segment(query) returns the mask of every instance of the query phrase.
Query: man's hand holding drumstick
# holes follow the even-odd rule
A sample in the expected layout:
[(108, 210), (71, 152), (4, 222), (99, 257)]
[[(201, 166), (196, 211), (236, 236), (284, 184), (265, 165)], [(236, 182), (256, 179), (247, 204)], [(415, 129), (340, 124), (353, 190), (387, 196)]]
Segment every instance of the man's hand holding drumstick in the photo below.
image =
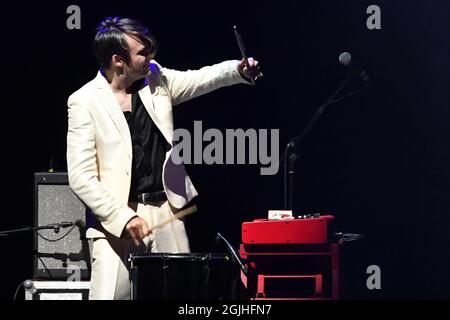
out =
[(132, 218), (127, 224), (125, 228), (126, 233), (130, 236), (136, 246), (139, 246), (140, 242), (147, 236), (151, 234), (154, 230), (163, 226), (177, 219), (181, 219), (183, 217), (196, 211), (198, 206), (194, 205), (189, 207), (188, 207), (177, 212), (171, 217), (155, 225), (149, 227), (146, 221), (142, 218), (138, 216)]

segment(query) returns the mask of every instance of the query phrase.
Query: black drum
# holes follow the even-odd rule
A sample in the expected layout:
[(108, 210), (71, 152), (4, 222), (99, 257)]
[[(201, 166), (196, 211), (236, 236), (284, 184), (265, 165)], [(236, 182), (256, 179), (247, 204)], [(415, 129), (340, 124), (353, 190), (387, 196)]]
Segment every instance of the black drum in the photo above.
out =
[(239, 277), (239, 267), (233, 262), (231, 258), (223, 254), (201, 253), (179, 254), (157, 253), (153, 254), (130, 254), (131, 267), (130, 271), (132, 296), (132, 300), (145, 300), (152, 299), (169, 300), (173, 299), (192, 300), (230, 300), (237, 298), (237, 289)]

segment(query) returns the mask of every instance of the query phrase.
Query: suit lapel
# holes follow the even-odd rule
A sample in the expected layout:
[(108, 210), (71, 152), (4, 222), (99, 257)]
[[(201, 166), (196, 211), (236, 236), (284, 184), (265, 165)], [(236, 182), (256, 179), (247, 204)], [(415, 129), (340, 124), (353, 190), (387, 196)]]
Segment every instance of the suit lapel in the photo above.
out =
[[(161, 120), (158, 114), (159, 110), (155, 109), (155, 105), (147, 81), (144, 87), (138, 92), (141, 100), (150, 116), (155, 124), (161, 132), (169, 144), (172, 145), (172, 136), (170, 133), (170, 129), (166, 127), (164, 123)], [(147, 78), (144, 80), (148, 81)]]
[(95, 79), (97, 93), (101, 100), (104, 106), (117, 128), (120, 134), (126, 145), (126, 149), (129, 156), (132, 157), (132, 148), (131, 137), (128, 125), (124, 116), (122, 110), (115, 97), (107, 81), (101, 73), (100, 70)]

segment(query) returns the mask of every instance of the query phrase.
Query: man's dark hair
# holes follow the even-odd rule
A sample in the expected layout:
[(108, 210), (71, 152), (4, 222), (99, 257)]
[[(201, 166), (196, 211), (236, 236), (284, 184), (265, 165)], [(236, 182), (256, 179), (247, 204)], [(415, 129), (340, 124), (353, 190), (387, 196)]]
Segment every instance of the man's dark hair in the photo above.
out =
[(108, 69), (111, 65), (111, 58), (113, 54), (119, 55), (128, 63), (130, 58), (128, 50), (129, 49), (125, 38), (125, 34), (136, 38), (141, 41), (152, 56), (156, 54), (158, 47), (157, 43), (147, 27), (146, 27), (138, 21), (130, 18), (123, 18), (116, 16), (118, 17), (109, 17), (100, 22), (96, 30), (96, 34), (94, 39), (93, 46), (94, 53), (98, 63), (104, 69)]

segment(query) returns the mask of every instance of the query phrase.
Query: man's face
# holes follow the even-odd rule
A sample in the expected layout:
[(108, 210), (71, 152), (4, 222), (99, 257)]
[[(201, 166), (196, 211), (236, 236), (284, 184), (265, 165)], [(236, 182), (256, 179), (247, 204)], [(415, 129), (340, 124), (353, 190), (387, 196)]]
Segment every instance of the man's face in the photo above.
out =
[(124, 72), (126, 75), (134, 80), (138, 80), (146, 76), (150, 71), (149, 67), (149, 63), (152, 58), (149, 48), (146, 48), (142, 42), (138, 38), (129, 36), (130, 35), (124, 34), (128, 45), (130, 57), (128, 63), (124, 62), (123, 67)]

